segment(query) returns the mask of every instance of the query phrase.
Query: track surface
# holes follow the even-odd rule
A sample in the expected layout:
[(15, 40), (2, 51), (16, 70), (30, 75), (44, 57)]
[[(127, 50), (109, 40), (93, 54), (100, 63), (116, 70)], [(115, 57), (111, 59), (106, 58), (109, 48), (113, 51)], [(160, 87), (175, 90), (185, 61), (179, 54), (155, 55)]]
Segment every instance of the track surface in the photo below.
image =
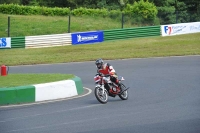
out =
[[(160, 58), (138, 59), (122, 60), (108, 61), (114, 66), (118, 73), (118, 75), (124, 76), (126, 85), (131, 87), (129, 90), (129, 99), (125, 101), (121, 101), (119, 97), (113, 98), (110, 97), (108, 103), (105, 105), (100, 104), (96, 99), (93, 92), (89, 95), (80, 98), (36, 105), (23, 106), (19, 107), (0, 108), (0, 132), (3, 133), (83, 133), (123, 133), (200, 133), (200, 56), (189, 56), (185, 57), (174, 57)], [(91, 88), (93, 91), (94, 85), (93, 78), (96, 72), (94, 62), (86, 62), (82, 63), (72, 63), (48, 65), (20, 66), (16, 67), (10, 67), (10, 73), (72, 73), (82, 78), (84, 87)]]

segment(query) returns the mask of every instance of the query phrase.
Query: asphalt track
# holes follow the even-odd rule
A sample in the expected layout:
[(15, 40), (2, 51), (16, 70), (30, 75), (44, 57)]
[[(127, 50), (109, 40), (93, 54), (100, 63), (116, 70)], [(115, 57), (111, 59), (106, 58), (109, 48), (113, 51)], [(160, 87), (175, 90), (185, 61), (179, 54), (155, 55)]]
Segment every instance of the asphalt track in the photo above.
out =
[[(185, 133), (200, 133), (200, 56), (186, 56), (184, 57), (149, 58), (147, 59), (136, 59), (122, 60), (108, 61), (114, 66), (118, 73), (126, 79), (125, 84), (130, 87), (129, 92), (129, 99), (125, 101), (121, 101), (119, 97), (113, 98), (110, 97), (108, 103), (104, 105), (100, 104), (96, 99), (93, 92), (88, 95), (74, 99), (31, 105), (12, 107), (0, 107), (0, 133), (104, 133)], [(94, 62), (85, 62), (83, 63), (68, 63), (48, 65), (21, 66), (15, 67), (10, 67), (10, 73), (71, 73), (77, 75), (82, 79), (84, 87), (91, 88), (93, 91), (94, 85), (93, 78), (96, 72)]]

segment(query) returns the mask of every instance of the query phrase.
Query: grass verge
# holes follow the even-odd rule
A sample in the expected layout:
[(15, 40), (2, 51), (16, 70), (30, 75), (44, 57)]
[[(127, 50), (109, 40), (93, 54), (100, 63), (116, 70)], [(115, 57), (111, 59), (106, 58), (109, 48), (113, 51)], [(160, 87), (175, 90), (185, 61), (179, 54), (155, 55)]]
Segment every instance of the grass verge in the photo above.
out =
[(1, 80), (0, 89), (3, 88), (19, 86), (23, 86), (37, 84), (51, 82), (63, 80), (65, 80), (75, 77), (74, 75), (70, 74), (9, 74), (6, 76), (0, 76), (0, 82)]
[(100, 43), (94, 44), (83, 45), (71, 46), (64, 46), (47, 48), (29, 49), (0, 49), (0, 64), (11, 65), (11, 66), (18, 65), (44, 64), (57, 63), (76, 62), (89, 61), (93, 61), (98, 58), (109, 59), (113, 60), (116, 59), (139, 58), (158, 57), (173, 56), (196, 55), (200, 55), (200, 32), (195, 34), (179, 35), (175, 36), (165, 37), (138, 38), (125, 40), (119, 40)]
[[(67, 33), (68, 31), (68, 26), (69, 20), (68, 16), (51, 16), (33, 15), (29, 16), (23, 15), (13, 15), (1, 14), (0, 12), (0, 38), (3, 37), (7, 37), (8, 35), (7, 31), (8, 29), (8, 16), (10, 16), (10, 37), (25, 36), (41, 35), (54, 34), (60, 34)], [(98, 17), (87, 16), (79, 17), (71, 16), (70, 27), (70, 32), (91, 31), (98, 30), (117, 29), (121, 28), (121, 21), (119, 20), (114, 20), (110, 18), (106, 18)], [(124, 28), (130, 27), (134, 26), (129, 23), (124, 25)]]

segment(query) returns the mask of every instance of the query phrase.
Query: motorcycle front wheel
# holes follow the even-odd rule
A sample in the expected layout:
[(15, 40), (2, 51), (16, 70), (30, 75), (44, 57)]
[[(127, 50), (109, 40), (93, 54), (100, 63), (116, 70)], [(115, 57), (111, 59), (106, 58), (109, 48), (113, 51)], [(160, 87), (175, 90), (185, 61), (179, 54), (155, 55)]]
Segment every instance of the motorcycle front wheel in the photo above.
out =
[(108, 99), (108, 94), (107, 90), (104, 90), (104, 94), (102, 88), (98, 87), (96, 87), (94, 91), (95, 95), (95, 96), (100, 103), (105, 104), (107, 103)]
[[(128, 90), (125, 90), (124, 92), (118, 95), (122, 100), (127, 100), (128, 98)], [(121, 83), (121, 87), (122, 89), (126, 89), (126, 86), (125, 85)]]

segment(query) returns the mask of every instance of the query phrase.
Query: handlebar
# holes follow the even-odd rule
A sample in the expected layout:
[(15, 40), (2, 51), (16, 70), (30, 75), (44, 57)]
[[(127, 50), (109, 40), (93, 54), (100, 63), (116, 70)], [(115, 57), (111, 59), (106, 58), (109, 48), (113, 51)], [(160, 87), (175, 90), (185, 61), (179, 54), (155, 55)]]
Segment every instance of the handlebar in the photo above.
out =
[(109, 74), (103, 75), (99, 73), (98, 72), (95, 76), (100, 75), (98, 76), (104, 77), (108, 77), (112, 75)]

